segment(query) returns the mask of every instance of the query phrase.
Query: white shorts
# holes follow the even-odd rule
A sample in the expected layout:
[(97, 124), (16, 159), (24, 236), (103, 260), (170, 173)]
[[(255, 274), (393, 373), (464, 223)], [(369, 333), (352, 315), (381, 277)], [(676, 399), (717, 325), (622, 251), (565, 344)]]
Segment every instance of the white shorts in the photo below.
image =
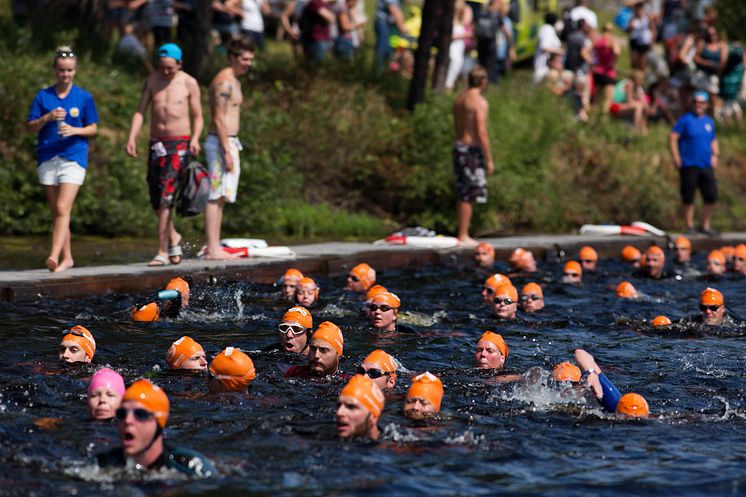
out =
[(239, 152), (242, 148), (240, 141), (237, 137), (229, 137), (229, 152), (233, 160), (233, 171), (229, 172), (225, 171), (224, 161), (219, 140), (217, 136), (213, 134), (209, 134), (204, 144), (204, 148), (210, 180), (210, 191), (209, 200), (214, 201), (224, 197), (226, 202), (233, 203), (236, 201), (237, 191), (240, 174), (240, 159)]
[(37, 168), (38, 177), (41, 184), (47, 186), (57, 186), (62, 183), (82, 185), (84, 182), (87, 170), (76, 162), (65, 159), (58, 156), (53, 157), (53, 158), (39, 164)]

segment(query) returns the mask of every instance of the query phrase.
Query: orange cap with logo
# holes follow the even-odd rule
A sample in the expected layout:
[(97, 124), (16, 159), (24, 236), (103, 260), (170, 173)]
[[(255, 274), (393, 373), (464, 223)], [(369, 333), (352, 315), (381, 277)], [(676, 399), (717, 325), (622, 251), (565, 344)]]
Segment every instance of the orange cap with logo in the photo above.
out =
[(131, 318), (133, 321), (144, 322), (150, 322), (157, 321), (159, 317), (160, 310), (156, 302), (151, 302), (139, 308), (132, 308)]
[(176, 369), (180, 368), (182, 364), (197, 352), (204, 352), (203, 347), (189, 336), (183, 336), (174, 342), (167, 351), (167, 356), (166, 360), (168, 365), (171, 369)]
[(298, 324), (307, 329), (311, 329), (313, 326), (312, 314), (304, 306), (294, 306), (284, 313), (280, 324)]
[(726, 257), (724, 253), (720, 250), (715, 249), (710, 252), (707, 257), (708, 262), (709, 261), (718, 261), (723, 266), (726, 262)]
[(581, 372), (579, 367), (569, 362), (562, 362), (554, 367), (552, 374), (552, 378), (557, 381), (564, 381), (579, 382), (581, 378)]
[(287, 280), (299, 281), (300, 280), (304, 277), (302, 273), (302, 272), (295, 268), (291, 268), (286, 271), (281, 279), (283, 282)]
[(667, 326), (672, 324), (672, 322), (667, 316), (663, 315), (659, 315), (654, 318), (651, 323), (653, 327), (657, 328), (660, 327)]
[(209, 367), (210, 373), (221, 383), (230, 390), (237, 391), (244, 390), (256, 376), (256, 372), (253, 362), (248, 355), (237, 348), (231, 347), (227, 347), (214, 358)]
[(325, 341), (336, 351), (338, 356), (342, 356), (343, 353), (344, 343), (343, 335), (341, 329), (333, 323), (329, 321), (325, 321), (320, 324), (316, 331), (312, 335), (311, 340), (318, 339)]
[(182, 298), (182, 304), (185, 308), (188, 305), (190, 293), (190, 288), (188, 282), (183, 279), (179, 277), (177, 277), (170, 280), (167, 285), (165, 289), (168, 290), (175, 290), (179, 292)]
[(396, 362), (392, 356), (381, 349), (377, 349), (370, 353), (363, 361), (363, 363), (368, 363), (377, 365), (383, 372), (390, 373), (393, 378), (396, 379), (396, 373), (398, 366)]
[(647, 401), (641, 395), (634, 393), (625, 393), (620, 399), (616, 408), (616, 413), (631, 417), (647, 417), (649, 414), (649, 407)]
[(388, 305), (393, 308), (397, 309), (401, 306), (401, 302), (397, 295), (393, 293), (389, 292), (381, 293), (373, 297), (370, 303), (377, 304), (384, 304)]
[(734, 252), (734, 257), (738, 257), (746, 260), (746, 244), (739, 244), (735, 247)]
[(677, 248), (682, 248), (691, 250), (691, 243), (689, 239), (684, 236), (680, 236), (675, 239), (674, 246)]
[(719, 306), (724, 304), (724, 297), (722, 293), (716, 289), (708, 287), (702, 291), (700, 298), (700, 304), (705, 305), (715, 305)]
[(370, 413), (376, 417), (380, 417), (385, 404), (385, 398), (379, 387), (366, 375), (355, 375), (347, 383), (340, 393), (339, 398), (344, 396), (354, 398), (367, 409)]
[(441, 380), (430, 372), (426, 372), (414, 377), (406, 396), (407, 398), (418, 397), (424, 398), (432, 403), (436, 411), (440, 410), (442, 400), (444, 393), (444, 389)]
[(506, 276), (500, 273), (495, 273), (486, 279), (484, 286), (495, 290), (499, 287), (503, 285), (508, 285), (512, 284), (510, 279)]
[(582, 268), (579, 262), (572, 260), (566, 263), (563, 268), (564, 272), (573, 272), (582, 275)]
[(504, 284), (499, 286), (495, 290), (495, 297), (506, 296), (513, 300), (513, 302), (518, 302), (518, 296), (517, 289), (513, 285), (509, 284)]
[(475, 249), (475, 252), (486, 251), (491, 254), (494, 255), (495, 251), (494, 247), (490, 244), (487, 242), (480, 242)]
[(388, 292), (387, 291), (387, 289), (381, 285), (374, 285), (367, 291), (366, 296), (366, 301), (371, 301), (373, 297), (374, 297), (379, 294)]
[(64, 335), (62, 341), (70, 340), (76, 342), (83, 350), (88, 358), (92, 359), (95, 353), (96, 347), (96, 342), (91, 332), (86, 328), (80, 325), (77, 325), (70, 328), (67, 334)]
[(579, 252), (579, 259), (583, 260), (587, 260), (598, 261), (598, 255), (596, 250), (589, 246), (583, 246)]
[(351, 269), (350, 273), (358, 277), (363, 286), (367, 290), (374, 284), (376, 280), (376, 272), (372, 267), (365, 263), (361, 263)]
[(621, 257), (624, 261), (629, 262), (635, 262), (640, 260), (641, 254), (640, 250), (635, 247), (631, 245), (627, 245), (622, 249), (621, 253)]
[(523, 286), (521, 293), (522, 296), (535, 294), (543, 298), (543, 291), (540, 285), (534, 282), (530, 282)]
[(622, 281), (617, 285), (616, 290), (616, 295), (621, 298), (635, 298), (639, 295), (636, 289), (630, 282), (626, 281)]
[(488, 341), (494, 344), (502, 355), (504, 359), (507, 359), (509, 352), (509, 348), (501, 335), (490, 331), (485, 331), (480, 337), (479, 341)]
[(165, 428), (167, 420), (169, 415), (170, 405), (168, 397), (162, 389), (145, 379), (140, 379), (131, 384), (126, 390), (122, 401), (136, 401), (140, 403), (153, 413), (158, 424), (161, 428)]

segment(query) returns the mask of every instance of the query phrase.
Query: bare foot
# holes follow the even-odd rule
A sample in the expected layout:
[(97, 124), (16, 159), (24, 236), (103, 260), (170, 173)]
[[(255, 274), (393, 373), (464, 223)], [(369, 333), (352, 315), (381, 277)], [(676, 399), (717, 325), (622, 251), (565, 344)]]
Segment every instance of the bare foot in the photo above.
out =
[(202, 257), (203, 260), (211, 260), (220, 261), (237, 259), (241, 258), (241, 253), (230, 253), (221, 249), (215, 252), (208, 250), (207, 249)]
[(70, 260), (63, 260), (57, 267), (54, 271), (55, 272), (60, 272), (73, 267), (74, 266), (74, 262), (71, 258)]
[(57, 260), (56, 260), (51, 257), (48, 257), (46, 261), (46, 266), (51, 272), (55, 272), (58, 266), (58, 264)]
[(468, 236), (463, 238), (458, 238), (460, 246), (468, 248), (472, 248), (476, 247), (479, 243), (479, 242)]

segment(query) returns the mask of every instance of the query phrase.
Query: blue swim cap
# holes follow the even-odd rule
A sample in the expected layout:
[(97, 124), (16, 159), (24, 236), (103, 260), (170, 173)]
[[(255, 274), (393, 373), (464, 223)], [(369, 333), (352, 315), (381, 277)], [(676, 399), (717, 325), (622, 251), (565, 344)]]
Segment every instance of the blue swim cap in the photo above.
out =
[(700, 90), (699, 90), (694, 93), (694, 99), (698, 98), (702, 99), (706, 102), (709, 101), (709, 95), (706, 91)]
[(169, 57), (174, 59), (178, 62), (182, 62), (182, 52), (181, 48), (177, 45), (173, 43), (168, 43), (159, 47), (158, 52), (159, 57)]

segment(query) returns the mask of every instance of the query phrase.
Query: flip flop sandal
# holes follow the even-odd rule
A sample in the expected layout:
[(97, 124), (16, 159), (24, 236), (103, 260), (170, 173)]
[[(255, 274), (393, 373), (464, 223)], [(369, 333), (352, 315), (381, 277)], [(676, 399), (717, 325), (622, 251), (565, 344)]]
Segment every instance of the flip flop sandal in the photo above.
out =
[(183, 253), (181, 245), (178, 245), (169, 247), (168, 252), (168, 257), (171, 264), (178, 265), (182, 259)]
[(153, 258), (147, 265), (150, 267), (154, 267), (165, 266), (170, 264), (169, 259), (164, 256), (160, 255), (157, 255), (153, 257)]

